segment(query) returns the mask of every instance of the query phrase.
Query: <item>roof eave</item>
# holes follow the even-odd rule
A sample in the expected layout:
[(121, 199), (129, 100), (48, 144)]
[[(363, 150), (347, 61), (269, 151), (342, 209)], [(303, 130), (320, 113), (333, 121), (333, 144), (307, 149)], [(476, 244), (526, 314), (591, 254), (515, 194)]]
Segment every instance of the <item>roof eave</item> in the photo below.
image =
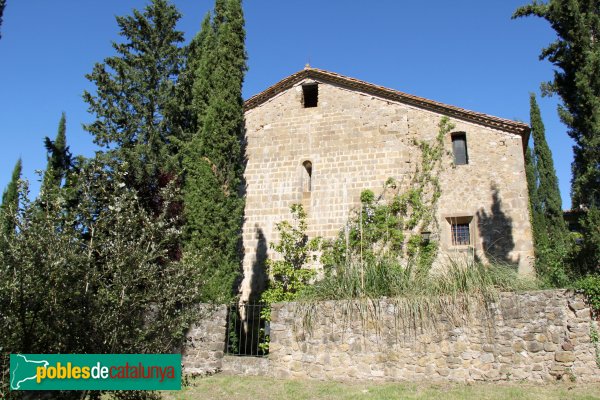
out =
[(314, 68), (306, 68), (287, 77), (263, 91), (245, 101), (244, 106), (245, 112), (262, 104), (278, 94), (292, 87), (296, 84), (306, 79), (312, 79), (323, 82), (327, 82), (373, 95), (431, 111), (440, 114), (503, 131), (521, 135), (525, 145), (528, 139), (530, 130), (529, 126), (523, 123), (468, 110), (405, 93), (327, 71)]

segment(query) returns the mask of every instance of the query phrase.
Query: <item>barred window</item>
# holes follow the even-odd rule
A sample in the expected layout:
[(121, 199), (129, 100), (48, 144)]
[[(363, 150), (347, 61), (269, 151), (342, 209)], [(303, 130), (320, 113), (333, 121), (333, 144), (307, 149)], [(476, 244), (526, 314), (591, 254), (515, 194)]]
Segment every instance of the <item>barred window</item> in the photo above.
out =
[(452, 239), (452, 245), (457, 246), (470, 245), (470, 231), (468, 223), (452, 223), (451, 227)]

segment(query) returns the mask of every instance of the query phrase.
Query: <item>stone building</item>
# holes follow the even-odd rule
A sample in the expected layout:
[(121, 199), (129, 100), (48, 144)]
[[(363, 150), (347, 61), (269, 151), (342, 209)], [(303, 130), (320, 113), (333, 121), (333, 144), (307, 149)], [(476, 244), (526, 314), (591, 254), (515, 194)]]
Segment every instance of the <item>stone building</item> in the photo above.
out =
[(244, 261), (244, 280), (242, 284), (242, 299), (248, 299), (264, 283), (262, 264), (268, 255), (268, 243), (278, 239), (275, 224), (290, 217), (290, 204), (302, 202), (308, 214), (309, 236), (335, 237), (359, 202), (360, 193), (366, 189), (381, 191), (384, 183), (390, 177), (401, 183), (409, 179), (421, 157), (415, 142), (434, 140), (442, 117), (447, 116), (455, 127), (445, 138), (445, 149), (440, 176), (441, 194), (436, 212), (439, 232), (434, 239), (440, 242), (440, 260), (453, 254), (471, 253), (483, 260), (499, 260), (517, 264), (520, 273), (531, 274), (532, 240), (528, 209), (528, 196), (524, 162), (524, 147), (529, 137), (529, 127), (525, 124), (455, 107), (322, 70), (307, 67), (248, 99), (245, 104), (247, 147), (245, 224), (243, 229)]

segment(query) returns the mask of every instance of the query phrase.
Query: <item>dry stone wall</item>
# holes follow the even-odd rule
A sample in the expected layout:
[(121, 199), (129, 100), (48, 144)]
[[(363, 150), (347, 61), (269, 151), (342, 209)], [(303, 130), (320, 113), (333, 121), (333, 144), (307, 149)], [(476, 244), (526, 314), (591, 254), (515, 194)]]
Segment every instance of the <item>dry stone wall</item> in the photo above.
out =
[(503, 293), (498, 301), (489, 307), (478, 306), (470, 317), (458, 323), (437, 315), (437, 328), (421, 330), (419, 321), (414, 327), (398, 313), (398, 304), (392, 300), (385, 299), (372, 302), (324, 302), (309, 310), (294, 304), (279, 304), (273, 307), (271, 346), (270, 356), (272, 372), (275, 376), (284, 377), (344, 380), (351, 379), (402, 381), (485, 381), (508, 380), (546, 381), (566, 379), (575, 379), (582, 382), (600, 381), (600, 371), (595, 361), (595, 349), (590, 340), (591, 312), (581, 297), (558, 291), (539, 291), (522, 294)]
[(197, 375), (204, 375), (222, 371), (223, 364), (222, 361), (224, 356), (227, 319), (227, 305), (220, 305), (202, 304), (198, 306), (198, 322), (189, 329), (186, 335), (186, 342), (182, 352), (182, 363), (184, 367), (183, 373)]
[(501, 380), (538, 382), (571, 379), (581, 382), (600, 382), (600, 370), (596, 363), (596, 350), (590, 339), (590, 327), (599, 325), (591, 319), (590, 309), (581, 296), (560, 290), (518, 293), (505, 293), (487, 307), (472, 302), (470, 317), (450, 318), (457, 313), (426, 315), (416, 324), (399, 311), (398, 302), (390, 298), (366, 302), (327, 301), (309, 307), (291, 303), (274, 304), (272, 314), (270, 355), (265, 358), (227, 356), (223, 354), (225, 338), (226, 307), (202, 308), (201, 320), (190, 330), (183, 360), (186, 373), (210, 373), (220, 371), (235, 375), (255, 375), (326, 380), (428, 381), (445, 382), (497, 381)]

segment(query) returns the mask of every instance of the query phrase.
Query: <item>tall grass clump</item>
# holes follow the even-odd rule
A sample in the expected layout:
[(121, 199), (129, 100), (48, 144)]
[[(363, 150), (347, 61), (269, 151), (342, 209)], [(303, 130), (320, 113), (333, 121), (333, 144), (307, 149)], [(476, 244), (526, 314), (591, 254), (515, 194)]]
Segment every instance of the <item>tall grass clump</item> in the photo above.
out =
[(338, 265), (327, 273), (323, 279), (305, 288), (300, 297), (304, 300), (333, 300), (375, 298), (387, 297), (392, 298), (455, 297), (472, 296), (487, 300), (496, 299), (498, 292), (537, 289), (539, 285), (534, 280), (520, 277), (512, 266), (499, 264), (486, 265), (472, 260), (451, 260), (433, 270), (423, 271), (417, 264), (409, 262), (403, 265), (400, 261), (387, 258), (377, 258), (368, 262), (353, 260), (346, 264)]
[(537, 281), (520, 277), (513, 267), (505, 265), (487, 265), (470, 260), (450, 260), (444, 265), (434, 270), (424, 271), (415, 263), (402, 264), (397, 261), (382, 258), (360, 265), (356, 263), (340, 265), (321, 279), (298, 294), (298, 311), (305, 314), (303, 318), (305, 328), (311, 329), (310, 316), (318, 307), (319, 302), (329, 300), (338, 300), (349, 320), (358, 319), (379, 327), (381, 304), (392, 305), (397, 323), (405, 335), (425, 331), (436, 332), (448, 322), (453, 326), (461, 326), (469, 321), (483, 317), (490, 327), (493, 320), (490, 306), (499, 298), (499, 292), (538, 289)]

